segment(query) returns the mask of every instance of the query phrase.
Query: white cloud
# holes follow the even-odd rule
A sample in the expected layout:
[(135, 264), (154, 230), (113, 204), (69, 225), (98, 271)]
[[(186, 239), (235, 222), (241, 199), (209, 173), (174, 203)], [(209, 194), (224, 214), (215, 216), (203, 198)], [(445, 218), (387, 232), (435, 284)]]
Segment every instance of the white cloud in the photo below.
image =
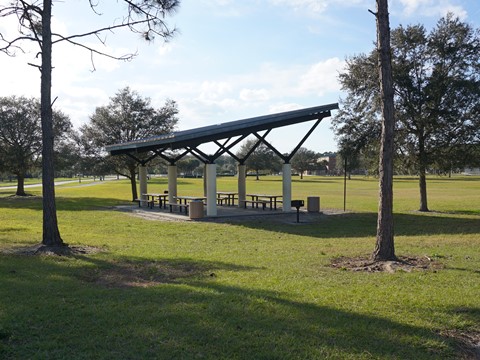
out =
[(321, 13), (324, 12), (332, 1), (326, 0), (270, 0), (271, 3), (275, 5), (284, 5), (288, 6), (293, 7), (295, 11), (301, 10), (307, 12)]
[(200, 0), (207, 6), (213, 7), (217, 7), (228, 6), (233, 5), (233, 0)]
[(225, 0), (202, 0), (202, 6), (208, 8), (210, 12), (218, 16), (224, 17), (235, 18), (249, 13), (255, 8), (255, 4), (253, 4), (249, 1), (245, 1)]
[(414, 13), (421, 7), (428, 6), (432, 6), (430, 5), (434, 2), (431, 0), (400, 0), (404, 7), (404, 14), (408, 15), (408, 16), (413, 14)]
[(463, 7), (459, 5), (455, 5), (451, 0), (400, 0), (400, 2), (403, 6), (403, 12), (405, 16), (421, 15), (426, 16), (433, 17), (444, 16), (450, 12), (454, 14), (463, 20), (467, 18), (467, 11)]
[(257, 101), (267, 101), (270, 97), (269, 92), (265, 89), (242, 89), (239, 96), (242, 101), (252, 102)]
[(298, 90), (300, 94), (314, 93), (321, 97), (328, 92), (340, 91), (340, 85), (338, 81), (338, 75), (344, 66), (344, 61), (337, 58), (332, 58), (325, 61), (319, 62), (311, 66), (305, 74), (301, 78), (298, 86)]
[[(467, 19), (467, 11), (460, 5), (456, 5), (453, 0), (398, 0), (401, 5), (403, 14), (407, 16), (419, 15), (432, 17), (445, 16), (449, 11), (453, 13), (463, 20)], [(342, 0), (268, 0), (275, 6), (285, 6), (293, 8), (294, 11), (304, 14), (316, 15), (325, 13), (329, 8), (338, 7), (357, 7), (360, 5), (365, 8), (374, 6), (374, 2), (363, 0), (352, 0), (348, 1)], [(392, 1), (391, 7), (395, 6), (396, 1)]]
[(172, 52), (174, 48), (174, 45), (171, 43), (164, 43), (160, 45), (157, 50), (157, 54), (162, 57)]
[(343, 0), (270, 0), (270, 3), (276, 6), (287, 6), (293, 8), (295, 11), (310, 15), (321, 14), (327, 11), (331, 7), (355, 7), (363, 3), (366, 6), (370, 4), (370, 2), (363, 0), (351, 0), (347, 1)]
[[(245, 116), (252, 116), (260, 111), (264, 113), (275, 103), (274, 107), (288, 107), (287, 111), (296, 106), (298, 108), (310, 105), (316, 105), (323, 100), (318, 98), (329, 94), (335, 98), (340, 86), (337, 80), (338, 73), (343, 67), (344, 63), (336, 57), (310, 65), (293, 65), (289, 67), (282, 67), (271, 64), (265, 64), (253, 72), (232, 75), (222, 81), (208, 80), (196, 85), (193, 83), (183, 86), (178, 83), (172, 87), (169, 83), (162, 86), (169, 89), (172, 99), (195, 99), (195, 101), (187, 101), (190, 106), (211, 108), (214, 113), (241, 113)], [(304, 104), (299, 106), (295, 99), (299, 99)], [(234, 92), (238, 94), (237, 100), (233, 96)]]
[(304, 107), (297, 103), (278, 103), (276, 104), (272, 104), (269, 108), (269, 113), (275, 113), (291, 111), (300, 109)]
[(199, 99), (206, 101), (217, 101), (227, 96), (232, 90), (232, 86), (227, 82), (205, 81), (200, 85)]

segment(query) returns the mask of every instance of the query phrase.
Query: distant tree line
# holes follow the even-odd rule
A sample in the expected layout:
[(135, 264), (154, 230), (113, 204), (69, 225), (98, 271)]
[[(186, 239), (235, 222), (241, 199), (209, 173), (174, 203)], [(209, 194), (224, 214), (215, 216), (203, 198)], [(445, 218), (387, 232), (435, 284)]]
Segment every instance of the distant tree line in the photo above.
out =
[[(58, 110), (54, 110), (55, 157), (55, 177), (75, 177), (92, 176), (101, 179), (110, 173), (127, 177), (131, 182), (132, 198), (138, 198), (136, 180), (138, 172), (138, 162), (127, 156), (109, 156), (104, 149), (106, 145), (130, 141), (169, 133), (173, 131), (178, 122), (178, 111), (176, 103), (172, 100), (167, 100), (162, 108), (156, 109), (151, 104), (151, 100), (126, 87), (118, 91), (105, 106), (97, 107), (87, 123), (75, 130), (68, 116)], [(41, 153), (42, 149), (40, 105), (38, 99), (12, 96), (0, 98), (0, 177), (17, 179), (17, 195), (26, 195), (24, 188), (24, 177), (41, 177)], [(282, 166), (281, 161), (272, 150), (262, 143), (255, 145), (256, 140), (246, 140), (236, 154), (242, 159), (254, 147), (245, 163), (248, 173), (256, 176), (280, 173)], [(321, 171), (328, 172), (328, 162), (318, 160), (323, 155), (301, 147), (291, 161), (292, 167), (302, 178), (305, 173), (312, 171)], [(192, 155), (187, 155), (176, 162), (180, 176), (195, 177), (203, 176), (204, 164)], [(234, 176), (237, 171), (237, 163), (231, 156), (223, 155), (216, 160), (218, 175)], [(167, 163), (159, 157), (148, 162), (149, 172), (161, 174), (167, 172)]]
[[(117, 93), (106, 106), (98, 107), (90, 117), (90, 121), (78, 130), (74, 129), (68, 116), (58, 110), (53, 110), (53, 121), (55, 141), (54, 158), (56, 177), (92, 176), (102, 178), (108, 174), (116, 174), (125, 176), (131, 180), (133, 194), (136, 198), (136, 184), (137, 162), (126, 156), (110, 157), (104, 150), (105, 145), (170, 133), (178, 122), (177, 116), (178, 111), (175, 101), (167, 100), (162, 108), (154, 109), (149, 98), (143, 98), (136, 92), (127, 87)], [(24, 179), (28, 176), (42, 176), (40, 166), (42, 149), (40, 104), (38, 99), (12, 96), (0, 98), (0, 177), (8, 178), (14, 176), (17, 180), (17, 195), (26, 195), (24, 188)]]

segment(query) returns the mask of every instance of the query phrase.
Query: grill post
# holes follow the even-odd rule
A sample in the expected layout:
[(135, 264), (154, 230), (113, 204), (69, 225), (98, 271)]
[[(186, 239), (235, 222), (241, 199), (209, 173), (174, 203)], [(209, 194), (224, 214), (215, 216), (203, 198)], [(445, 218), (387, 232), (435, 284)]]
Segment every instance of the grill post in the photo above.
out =
[(292, 200), (291, 203), (291, 207), (295, 207), (297, 212), (297, 223), (299, 223), (299, 215), (300, 207), (304, 206), (304, 201), (302, 200)]

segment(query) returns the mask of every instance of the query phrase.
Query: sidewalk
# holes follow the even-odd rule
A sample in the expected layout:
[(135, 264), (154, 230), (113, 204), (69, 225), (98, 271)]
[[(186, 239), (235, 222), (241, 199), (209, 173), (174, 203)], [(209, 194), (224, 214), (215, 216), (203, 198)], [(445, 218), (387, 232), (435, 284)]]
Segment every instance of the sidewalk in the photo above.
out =
[[(71, 184), (69, 183), (75, 184), (76, 182), (77, 186), (90, 186), (92, 185), (104, 183), (106, 181), (116, 180), (118, 178), (114, 176), (112, 177), (107, 177), (102, 181), (95, 180), (91, 179), (82, 179), (81, 182), (77, 179), (78, 180), (71, 180), (61, 181), (55, 182), (55, 186), (60, 185)], [(6, 190), (13, 189), (13, 190), (17, 189), (17, 185), (13, 185), (5, 186), (0, 185), (0, 190)], [(41, 179), (40, 182), (35, 184), (31, 184), (25, 185), (24, 186), (25, 189), (29, 188), (40, 187), (42, 186)]]

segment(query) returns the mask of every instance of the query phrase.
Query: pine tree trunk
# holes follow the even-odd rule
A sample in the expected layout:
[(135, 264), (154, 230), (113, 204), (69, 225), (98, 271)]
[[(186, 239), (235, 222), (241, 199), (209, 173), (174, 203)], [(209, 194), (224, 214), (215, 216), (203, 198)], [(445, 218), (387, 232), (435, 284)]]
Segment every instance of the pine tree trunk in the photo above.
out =
[(26, 196), (25, 190), (24, 189), (24, 180), (25, 178), (23, 174), (17, 174), (17, 186), (16, 195), (19, 196)]
[(43, 235), (42, 244), (50, 246), (60, 246), (65, 245), (61, 238), (58, 226), (55, 200), (54, 177), (54, 165), (53, 160), (54, 156), (53, 147), (54, 138), (53, 131), (53, 125), (51, 101), (52, 58), (51, 25), (51, 0), (43, 0), (42, 25), (42, 47), (41, 86), (41, 113), (42, 135), (42, 178), (43, 200)]
[(393, 152), (394, 130), (394, 104), (393, 83), (391, 63), (390, 34), (388, 8), (388, 4), (387, 0), (377, 0), (377, 27), (379, 56), (380, 78), (380, 88), (382, 96), (382, 110), (383, 114), (380, 157), (379, 166), (379, 177), (380, 185), (377, 224), (377, 231), (376, 244), (373, 256), (375, 261), (395, 260), (393, 225)]

